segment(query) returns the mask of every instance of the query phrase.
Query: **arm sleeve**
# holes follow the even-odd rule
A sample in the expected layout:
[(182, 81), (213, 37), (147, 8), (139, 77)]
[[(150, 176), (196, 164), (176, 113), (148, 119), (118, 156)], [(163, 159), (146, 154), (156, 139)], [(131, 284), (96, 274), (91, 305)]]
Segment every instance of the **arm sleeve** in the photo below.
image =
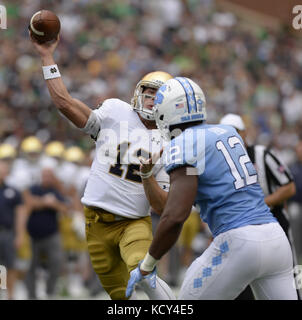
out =
[(100, 122), (95, 112), (93, 110), (90, 115), (86, 123), (85, 127), (81, 129), (84, 132), (90, 135), (93, 140), (97, 140), (97, 137), (100, 131), (101, 126), (100, 123)]
[(282, 186), (287, 184), (293, 181), (293, 177), (288, 167), (284, 164), (273, 150), (267, 150), (266, 154), (265, 155), (265, 163), (268, 169), (272, 175), (275, 179), (278, 185)]
[(99, 104), (96, 109), (92, 111), (90, 115), (84, 128), (80, 129), (84, 132), (90, 135), (93, 140), (97, 140), (98, 135), (101, 129), (102, 124), (105, 119), (111, 114), (109, 112), (110, 108), (110, 104), (107, 99), (104, 102)]

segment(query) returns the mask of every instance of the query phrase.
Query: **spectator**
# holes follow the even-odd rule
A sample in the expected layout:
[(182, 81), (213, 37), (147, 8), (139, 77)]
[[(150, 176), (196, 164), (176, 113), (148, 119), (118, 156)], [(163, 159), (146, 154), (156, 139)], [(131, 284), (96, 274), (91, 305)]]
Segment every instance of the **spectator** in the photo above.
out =
[(12, 164), (12, 169), (7, 179), (7, 183), (16, 189), (21, 192), (24, 203), (24, 208), (27, 212), (24, 212), (23, 215), (18, 216), (17, 224), (19, 229), (17, 243), (18, 243), (17, 260), (16, 266), (19, 274), (19, 278), (24, 278), (28, 270), (31, 253), (30, 240), (27, 231), (23, 229), (24, 220), (28, 214), (29, 207), (31, 206), (31, 202), (34, 201), (34, 197), (31, 193), (29, 189), (32, 185), (41, 183), (41, 169), (40, 162), (43, 145), (41, 141), (35, 136), (29, 136), (22, 139), (19, 148), (19, 153)]
[[(298, 135), (300, 122), (288, 106), (291, 106), (300, 113), (299, 97), (301, 93), (301, 80), (302, 50), (301, 43), (289, 34), (284, 35), (261, 28), (258, 34), (243, 27), (238, 19), (231, 12), (218, 12), (213, 1), (183, 1), (169, 0), (165, 5), (159, 4), (157, 0), (117, 0), (112, 3), (103, 1), (101, 6), (97, 1), (77, 1), (69, 4), (54, 2), (52, 10), (58, 14), (62, 23), (61, 33), (62, 45), (58, 50), (58, 63), (64, 66), (65, 81), (69, 90), (88, 105), (93, 106), (99, 101), (109, 97), (118, 96), (127, 101), (131, 99), (130, 88), (135, 85), (138, 74), (144, 74), (153, 69), (166, 69), (172, 74), (181, 74), (192, 78), (203, 84), (208, 94), (210, 122), (217, 122), (221, 115), (230, 112), (248, 111), (253, 115), (250, 120), (258, 125), (259, 135), (266, 134), (268, 144), (288, 128), (294, 128), (294, 133)], [(18, 143), (26, 135), (35, 133), (45, 142), (49, 140), (60, 140), (72, 144), (76, 141), (86, 148), (91, 145), (88, 138), (83, 134), (76, 133), (71, 127), (64, 127), (64, 120), (57, 116), (51, 107), (51, 101), (41, 81), (39, 66), (28, 45), (27, 35), (24, 28), (33, 13), (49, 3), (44, 0), (34, 3), (11, 0), (9, 6), (10, 31), (3, 31), (4, 36), (1, 41), (0, 83), (1, 105), (0, 120), (1, 124), (0, 137)], [(108, 87), (101, 79), (105, 76), (111, 79)], [(103, 53), (107, 56), (100, 65), (99, 58)], [(284, 127), (280, 127), (280, 121), (284, 121)], [(168, 18), (165, 12), (171, 13)], [(102, 39), (99, 43), (95, 39)]]
[(22, 199), (21, 195), (17, 190), (10, 186), (4, 181), (9, 174), (11, 161), (15, 156), (16, 152), (14, 148), (9, 145), (2, 144), (0, 147), (0, 265), (4, 265), (7, 269), (7, 298), (13, 300), (14, 286), (17, 276), (15, 265), (16, 259), (15, 235), (16, 229), (15, 227), (16, 223), (16, 214), (21, 215), (22, 205)]
[(66, 212), (68, 209), (61, 194), (54, 188), (57, 182), (51, 169), (43, 169), (41, 176), (42, 180), (40, 185), (35, 185), (30, 188), (31, 193), (35, 196), (35, 200), (32, 206), (30, 214), (27, 223), (27, 229), (31, 239), (32, 253), (32, 258), (30, 268), (28, 272), (26, 281), (28, 293), (30, 299), (36, 299), (36, 272), (41, 262), (41, 254), (43, 254), (46, 259), (48, 275), (46, 292), (49, 297), (53, 297), (57, 280), (61, 270), (63, 256), (60, 236), (59, 231), (57, 214)]

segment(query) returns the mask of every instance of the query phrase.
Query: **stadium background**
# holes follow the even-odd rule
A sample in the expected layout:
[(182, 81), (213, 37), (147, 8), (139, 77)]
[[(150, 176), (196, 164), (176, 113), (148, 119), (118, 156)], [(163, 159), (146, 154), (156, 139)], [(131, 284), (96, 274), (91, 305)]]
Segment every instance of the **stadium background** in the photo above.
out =
[(203, 88), (207, 101), (208, 122), (215, 123), (225, 114), (231, 112), (240, 114), (246, 123), (250, 142), (269, 145), (277, 149), (285, 163), (290, 166), (297, 161), (295, 147), (302, 138), (302, 31), (296, 31), (292, 26), (292, 8), (298, 3), (291, 1), (203, 0), (113, 0), (95, 1), (81, 0), (55, 1), (11, 0), (1, 2), (7, 9), (8, 30), (0, 30), (0, 143), (9, 143), (18, 148), (23, 139), (30, 135), (36, 136), (45, 144), (54, 140), (60, 141), (66, 146), (79, 146), (87, 156), (94, 149), (93, 141), (70, 124), (57, 112), (51, 100), (41, 72), (41, 63), (29, 40), (27, 27), (32, 14), (42, 8), (54, 11), (61, 20), (61, 39), (55, 54), (55, 59), (59, 66), (65, 83), (72, 96), (81, 100), (93, 108), (106, 98), (115, 97), (130, 101), (136, 84), (144, 74), (153, 70), (164, 70), (172, 74), (190, 77)]

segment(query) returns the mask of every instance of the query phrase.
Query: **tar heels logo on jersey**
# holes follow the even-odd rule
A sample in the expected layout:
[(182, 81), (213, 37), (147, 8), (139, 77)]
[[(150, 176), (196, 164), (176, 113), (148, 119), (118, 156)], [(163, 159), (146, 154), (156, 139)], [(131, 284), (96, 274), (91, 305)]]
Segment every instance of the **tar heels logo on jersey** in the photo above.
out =
[(218, 127), (211, 127), (213, 128), (209, 128), (208, 130), (214, 133), (219, 136), (220, 135), (221, 135), (227, 132), (225, 129)]

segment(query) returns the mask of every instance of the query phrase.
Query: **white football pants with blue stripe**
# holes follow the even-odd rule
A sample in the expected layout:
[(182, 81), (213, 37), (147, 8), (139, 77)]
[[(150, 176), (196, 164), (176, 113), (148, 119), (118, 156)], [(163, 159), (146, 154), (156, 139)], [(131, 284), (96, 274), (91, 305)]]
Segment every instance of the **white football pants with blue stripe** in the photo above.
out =
[(267, 300), (297, 300), (297, 295), (294, 282), (293, 263), (291, 248), (284, 232), (278, 223), (270, 223), (261, 225), (251, 225), (238, 228), (219, 234), (201, 256), (195, 260), (187, 270), (179, 295), (178, 299), (183, 300), (221, 300), (234, 299), (250, 284), (256, 299)]

